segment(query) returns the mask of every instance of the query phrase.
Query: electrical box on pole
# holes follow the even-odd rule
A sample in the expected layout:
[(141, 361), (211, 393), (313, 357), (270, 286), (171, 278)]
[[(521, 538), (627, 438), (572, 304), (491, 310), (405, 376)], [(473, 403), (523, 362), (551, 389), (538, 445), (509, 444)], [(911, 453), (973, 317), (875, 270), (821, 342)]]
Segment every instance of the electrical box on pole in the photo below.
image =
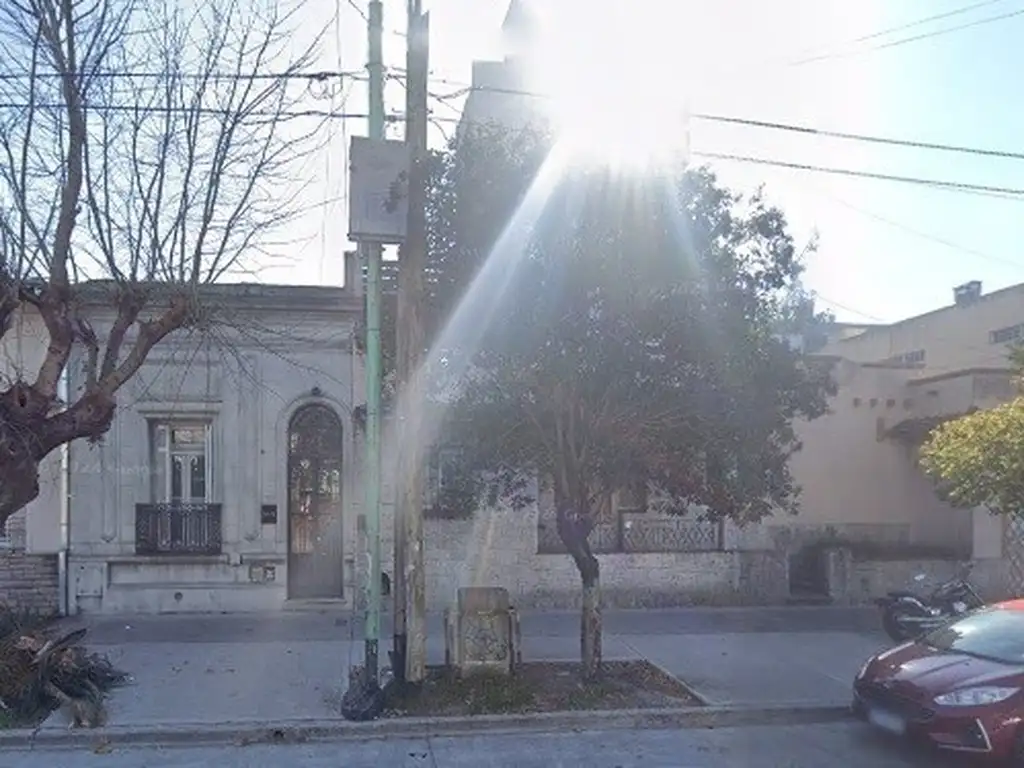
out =
[(358, 243), (401, 244), (406, 240), (409, 193), (409, 153), (405, 142), (354, 136), (351, 140), (349, 155), (350, 176), (349, 193), (349, 239)]

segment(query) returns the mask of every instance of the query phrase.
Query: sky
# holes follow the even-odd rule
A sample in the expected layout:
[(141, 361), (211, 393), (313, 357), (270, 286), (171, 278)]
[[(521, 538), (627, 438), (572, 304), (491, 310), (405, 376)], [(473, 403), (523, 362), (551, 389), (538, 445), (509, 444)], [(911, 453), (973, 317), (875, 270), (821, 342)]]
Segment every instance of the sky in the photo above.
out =
[[(668, 94), (683, 90), (693, 113), (801, 125), (826, 130), (1024, 153), (1024, 136), (1017, 135), (1024, 113), (1024, 102), (1014, 96), (1009, 73), (1024, 71), (1024, 3), (1011, 0), (772, 0), (633, 0), (627, 8), (622, 1), (546, 0), (560, 15), (567, 56), (629, 14), (629, 40), (622, 39), (616, 60), (630, 61), (630, 80), (613, 82), (621, 104), (627, 104), (631, 81)], [(819, 250), (808, 258), (806, 281), (824, 307), (849, 322), (889, 322), (951, 304), (953, 286), (980, 279), (986, 292), (1024, 281), (1024, 198), (947, 191), (935, 187), (711, 160), (723, 183), (747, 193), (762, 184), (768, 197), (785, 211), (801, 243), (818, 233)], [(925, 179), (1024, 189), (1024, 160), (984, 157), (721, 124), (694, 119), (690, 128), (692, 150)], [(260, 280), (294, 283), (337, 283), (343, 280), (342, 255), (347, 248), (345, 150), (350, 136), (367, 132), (364, 119), (331, 120), (329, 146), (309, 162), (309, 212), (294, 226), (302, 233), (287, 263), (261, 271)], [(462, 101), (447, 97), (469, 84), (472, 60), (499, 58), (499, 31), (508, 0), (424, 0), (431, 17), (431, 82), (432, 142), (440, 146), (457, 121)], [(365, 0), (310, 0), (308, 13), (325, 21), (323, 68), (362, 71), (366, 57)], [(385, 62), (391, 76), (385, 89), (389, 113), (403, 112), (405, 1), (385, 0)], [(366, 113), (365, 81), (355, 79), (309, 97), (341, 113)], [(980, 6), (942, 19), (885, 34), (878, 33), (969, 6)], [(402, 138), (397, 124), (389, 136)], [(985, 21), (1018, 11), (1015, 17)]]

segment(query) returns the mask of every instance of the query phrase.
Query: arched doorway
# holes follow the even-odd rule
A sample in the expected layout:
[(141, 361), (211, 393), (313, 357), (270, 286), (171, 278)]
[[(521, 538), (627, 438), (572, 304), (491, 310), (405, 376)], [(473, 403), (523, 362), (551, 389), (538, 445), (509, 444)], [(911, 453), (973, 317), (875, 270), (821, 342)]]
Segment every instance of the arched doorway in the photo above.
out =
[(288, 429), (288, 595), (293, 598), (341, 598), (343, 588), (342, 507), (343, 428), (340, 418), (331, 408), (319, 403), (302, 406), (292, 417)]

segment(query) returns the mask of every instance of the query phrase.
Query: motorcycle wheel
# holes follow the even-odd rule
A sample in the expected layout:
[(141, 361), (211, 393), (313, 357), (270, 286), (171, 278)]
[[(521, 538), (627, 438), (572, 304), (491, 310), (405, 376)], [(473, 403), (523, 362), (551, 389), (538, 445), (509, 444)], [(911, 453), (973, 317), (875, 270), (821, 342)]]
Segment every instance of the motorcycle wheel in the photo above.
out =
[(905, 642), (912, 639), (918, 635), (919, 631), (916, 627), (906, 624), (900, 620), (900, 617), (911, 612), (901, 608), (897, 605), (893, 605), (886, 608), (883, 614), (883, 627), (890, 639), (898, 643)]

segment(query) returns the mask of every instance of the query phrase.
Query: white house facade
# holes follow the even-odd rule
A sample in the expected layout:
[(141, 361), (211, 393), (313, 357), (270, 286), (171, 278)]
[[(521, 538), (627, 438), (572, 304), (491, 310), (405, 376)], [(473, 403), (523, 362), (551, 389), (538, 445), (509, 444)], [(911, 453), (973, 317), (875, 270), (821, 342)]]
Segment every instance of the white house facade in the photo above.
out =
[[(358, 292), (339, 288), (251, 285), (210, 287), (208, 297), (230, 321), (214, 334), (176, 333), (155, 347), (141, 370), (119, 393), (117, 416), (108, 435), (96, 447), (79, 440), (70, 448), (69, 612), (136, 612), (273, 610), (295, 600), (348, 601), (355, 583), (356, 519), (363, 491), (356, 481), (356, 417), (364, 389), (355, 344), (361, 308)], [(98, 329), (113, 321), (112, 311), (96, 307), (91, 314)], [(71, 360), (71, 393), (79, 390), (80, 360)]]

